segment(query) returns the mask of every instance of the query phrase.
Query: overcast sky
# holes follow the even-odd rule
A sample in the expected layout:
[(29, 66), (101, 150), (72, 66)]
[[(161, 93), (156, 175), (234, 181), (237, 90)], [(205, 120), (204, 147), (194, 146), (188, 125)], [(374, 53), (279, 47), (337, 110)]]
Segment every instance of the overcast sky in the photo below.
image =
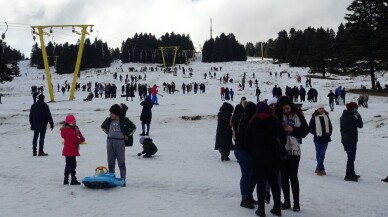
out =
[[(14, 48), (20, 50), (28, 56), (34, 42), (28, 25), (79, 24), (95, 24), (94, 31), (89, 37), (93, 39), (97, 37), (107, 42), (110, 47), (120, 47), (122, 41), (136, 33), (145, 32), (154, 34), (158, 38), (167, 32), (173, 32), (181, 34), (189, 34), (195, 46), (203, 45), (204, 41), (210, 38), (210, 17), (213, 21), (213, 38), (223, 33), (233, 33), (240, 43), (263, 41), (276, 36), (279, 31), (284, 29), (288, 31), (292, 27), (303, 29), (309, 26), (316, 27), (332, 28), (336, 31), (340, 23), (344, 21), (344, 17), (347, 12), (346, 8), (352, 0), (41, 0), (37, 1), (29, 0), (0, 0), (0, 22), (8, 22), (9, 26), (5, 41)], [(68, 29), (53, 29), (51, 36), (46, 36), (44, 40), (59, 43), (66, 41), (75, 43), (79, 37)], [(5, 23), (0, 23), (0, 35), (5, 31)]]

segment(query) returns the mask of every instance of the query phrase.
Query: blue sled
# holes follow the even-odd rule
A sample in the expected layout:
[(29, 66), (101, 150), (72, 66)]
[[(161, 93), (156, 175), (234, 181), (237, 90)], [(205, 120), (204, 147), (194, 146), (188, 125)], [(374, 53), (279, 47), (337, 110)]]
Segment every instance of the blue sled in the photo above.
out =
[(125, 183), (124, 179), (120, 178), (116, 178), (114, 173), (108, 173), (106, 174), (101, 174), (96, 176), (92, 176), (86, 177), (82, 180), (82, 182), (86, 187), (93, 188), (107, 188), (119, 186), (123, 186)]

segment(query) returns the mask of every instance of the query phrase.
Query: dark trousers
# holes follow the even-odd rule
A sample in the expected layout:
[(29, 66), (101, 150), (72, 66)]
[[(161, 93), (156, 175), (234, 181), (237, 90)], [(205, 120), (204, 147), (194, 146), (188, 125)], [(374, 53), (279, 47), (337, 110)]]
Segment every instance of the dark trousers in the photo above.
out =
[(241, 170), (240, 187), (241, 195), (247, 196), (248, 195), (252, 195), (255, 187), (256, 185), (256, 178), (253, 170), (252, 169), (252, 158), (250, 152), (240, 149), (235, 149), (234, 152), (236, 158), (239, 164)]
[(329, 103), (329, 105), (332, 112), (334, 109), (334, 100), (330, 100)]
[(354, 163), (356, 156), (357, 145), (355, 144), (344, 144), (345, 150), (347, 154), (348, 160), (347, 158), (346, 176), (347, 177), (353, 177), (356, 175), (354, 167)]
[(267, 180), (271, 189), (273, 197), (274, 205), (274, 207), (280, 208), (280, 188), (277, 181), (278, 180), (279, 166), (277, 165), (273, 165), (269, 166), (263, 166), (255, 169), (257, 180), (257, 189), (258, 205), (263, 207), (264, 205), (264, 201), (266, 192), (266, 188)]
[(44, 141), (46, 132), (46, 127), (41, 127), (39, 128), (35, 128), (34, 130), (33, 143), (32, 141), (33, 147), (33, 152), (36, 153), (37, 151), (37, 142), (39, 136), (39, 151), (40, 153), (43, 152), (44, 145)]
[(69, 173), (73, 178), (76, 174), (76, 166), (77, 168), (76, 156), (72, 156), (70, 157), (66, 156), (66, 162), (64, 174), (66, 177), (69, 176)]
[(290, 203), (290, 182), (291, 184), (291, 189), (293, 194), (294, 204), (300, 205), (299, 204), (299, 190), (298, 169), (300, 160), (300, 156), (293, 155), (289, 155), (289, 160), (285, 161), (282, 162), (281, 169), (281, 177), (282, 187), (284, 198), (284, 203)]

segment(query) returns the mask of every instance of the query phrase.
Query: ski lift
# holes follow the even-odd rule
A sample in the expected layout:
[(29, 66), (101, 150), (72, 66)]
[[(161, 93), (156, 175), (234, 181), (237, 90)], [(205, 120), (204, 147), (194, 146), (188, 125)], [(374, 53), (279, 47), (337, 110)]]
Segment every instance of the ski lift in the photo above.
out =
[(4, 41), (5, 37), (5, 33), (6, 33), (8, 29), (8, 25), (7, 22), (3, 22), (6, 24), (6, 28), (5, 32), (1, 35), (2, 39), (2, 51), (4, 55), (4, 50), (5, 42)]

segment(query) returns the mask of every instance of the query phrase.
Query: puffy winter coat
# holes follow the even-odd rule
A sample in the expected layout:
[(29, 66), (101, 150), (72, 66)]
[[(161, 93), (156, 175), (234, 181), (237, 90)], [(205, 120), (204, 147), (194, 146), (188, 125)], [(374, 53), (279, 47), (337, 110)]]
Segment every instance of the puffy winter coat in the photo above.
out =
[(141, 102), (140, 105), (143, 106), (142, 111), (140, 116), (140, 120), (145, 124), (150, 124), (152, 119), (152, 113), (151, 109), (152, 109), (154, 104), (151, 99), (147, 98), (147, 99)]
[(65, 124), (60, 130), (61, 132), (61, 136), (64, 140), (64, 144), (62, 154), (64, 156), (70, 157), (75, 156), (80, 156), (78, 148), (78, 145), (82, 143), (84, 140), (84, 138), (80, 131), (74, 127)]
[(358, 132), (357, 128), (361, 128), (363, 127), (363, 123), (362, 119), (360, 115), (354, 115), (351, 111), (347, 110), (344, 110), (342, 115), (340, 118), (340, 123), (341, 141), (344, 145), (351, 144), (356, 144), (358, 141)]
[(216, 138), (215, 149), (218, 150), (221, 148), (228, 149), (230, 150), (233, 149), (232, 136), (232, 128), (230, 125), (230, 123), (233, 111), (233, 107), (231, 104), (224, 102), (220, 109), (219, 113), (218, 114), (218, 121), (216, 133)]
[(254, 168), (270, 166), (281, 163), (278, 157), (277, 150), (280, 146), (279, 145), (283, 146), (283, 149), (286, 142), (286, 135), (280, 122), (274, 118), (266, 114), (260, 114), (252, 120), (247, 129), (246, 136), (246, 144), (250, 149), (252, 154), (253, 164)]

